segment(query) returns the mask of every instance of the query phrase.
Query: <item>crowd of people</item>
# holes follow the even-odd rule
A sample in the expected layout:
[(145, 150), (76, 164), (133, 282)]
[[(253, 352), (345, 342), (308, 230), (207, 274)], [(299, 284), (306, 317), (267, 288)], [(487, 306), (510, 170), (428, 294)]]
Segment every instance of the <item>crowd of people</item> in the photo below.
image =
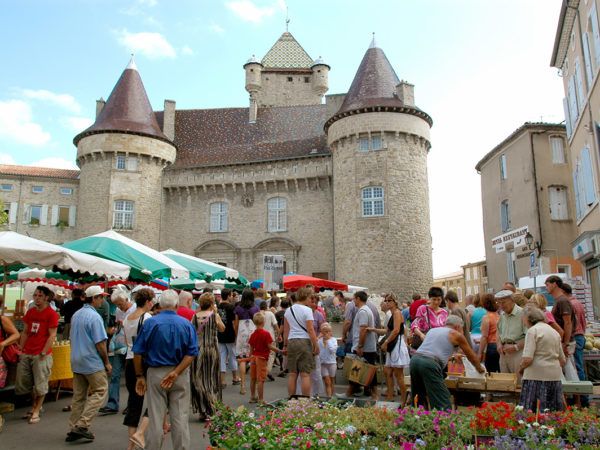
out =
[[(0, 353), (17, 343), (20, 350), (15, 383), (16, 394), (32, 395), (31, 409), (22, 417), (32, 424), (39, 423), (52, 367), (52, 347), (59, 330), (59, 315), (63, 315), (62, 339), (70, 339), (73, 393), (66, 441), (95, 440), (90, 427), (96, 415), (119, 413), (121, 376), (123, 372), (128, 395), (123, 423), (128, 429), (128, 450), (139, 448), (158, 449), (170, 430), (174, 448), (190, 449), (189, 419), (190, 409), (202, 422), (214, 414), (231, 372), (230, 385), (239, 387), (241, 396), (250, 393), (248, 403), (264, 403), (265, 383), (273, 379), (273, 366), (278, 361), (280, 377), (287, 377), (288, 396), (333, 396), (338, 358), (350, 354), (372, 365), (383, 365), (386, 382), (385, 399), (406, 404), (410, 401), (428, 408), (446, 409), (451, 407), (450, 394), (444, 381), (449, 360), (463, 355), (477, 371), (515, 373), (522, 385), (520, 403), (527, 409), (563, 409), (562, 377), (585, 379), (582, 354), (586, 324), (583, 306), (573, 297), (571, 287), (554, 275), (545, 280), (547, 290), (554, 300), (552, 312), (546, 311), (547, 300), (544, 295), (517, 291), (513, 283), (506, 283), (499, 292), (466, 297), (466, 307), (462, 307), (456, 293), (432, 286), (426, 299), (415, 293), (410, 301), (400, 303), (394, 294), (384, 294), (379, 306), (363, 291), (355, 292), (349, 300), (341, 291), (324, 299), (309, 285), (281, 298), (274, 292), (246, 289), (240, 295), (226, 288), (215, 294), (208, 289), (196, 298), (190, 292), (162, 291), (158, 300), (154, 290), (143, 286), (130, 291), (119, 285), (110, 295), (99, 285), (74, 290), (70, 301), (62, 302), (46, 287), (39, 285), (24, 319), (25, 328), (20, 334), (8, 318), (2, 317)], [(377, 376), (366, 387), (350, 381), (345, 395), (365, 394), (379, 400)], [(330, 320), (344, 321), (340, 341), (334, 335)], [(411, 374), (411, 400), (406, 397), (405, 370)]]

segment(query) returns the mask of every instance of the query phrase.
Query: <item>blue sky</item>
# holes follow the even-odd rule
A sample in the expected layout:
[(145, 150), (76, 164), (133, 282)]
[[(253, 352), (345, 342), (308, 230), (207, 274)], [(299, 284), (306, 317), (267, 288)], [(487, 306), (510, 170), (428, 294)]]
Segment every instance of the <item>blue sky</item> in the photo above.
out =
[(169, 0), (3, 0), (0, 17), (1, 57), (0, 96), (0, 163), (72, 166), (76, 151), (71, 139), (93, 120), (96, 99), (108, 96), (133, 52), (154, 109), (162, 109), (164, 98), (175, 99), (179, 108), (209, 108), (247, 105), (242, 65), (253, 53), (260, 59), (285, 29), (285, 8), (289, 7), (290, 31), (313, 59), (322, 56), (331, 67), (329, 93), (346, 92), (373, 33), (400, 77), (415, 84), (416, 103), (433, 117), (432, 148), (429, 158), (429, 173), (435, 274), (460, 270), (460, 265), (484, 258), (479, 179), (473, 167), (480, 158), (525, 121), (562, 121), (562, 80), (549, 65), (561, 0), (389, 0)]

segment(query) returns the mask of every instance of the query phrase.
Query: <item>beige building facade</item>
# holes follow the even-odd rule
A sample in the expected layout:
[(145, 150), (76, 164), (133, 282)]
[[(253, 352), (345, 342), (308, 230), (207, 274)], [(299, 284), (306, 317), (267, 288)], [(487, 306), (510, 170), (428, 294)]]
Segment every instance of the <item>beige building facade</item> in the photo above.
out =
[(469, 295), (482, 294), (488, 292), (489, 284), (488, 286), (487, 265), (486, 260), (483, 260), (461, 266), (463, 273), (465, 288), (465, 296)]
[[(413, 292), (426, 292), (432, 281), (431, 245), (427, 175), (427, 155), (431, 146), (429, 135), (432, 119), (415, 105), (414, 86), (399, 79), (383, 51), (373, 42), (365, 54), (347, 93), (327, 96), (329, 68), (320, 58), (314, 61), (289, 32), (284, 33), (260, 61), (253, 56), (244, 66), (249, 107), (235, 108), (178, 110), (174, 101), (166, 99), (164, 111), (153, 112), (139, 73), (133, 62), (123, 72), (106, 102), (98, 100), (95, 124), (74, 137), (79, 169), (68, 182), (76, 187), (71, 200), (76, 216), (66, 229), (47, 231), (41, 223), (30, 235), (58, 243), (112, 229), (159, 250), (170, 248), (234, 267), (249, 278), (262, 278), (262, 256), (272, 254), (284, 255), (286, 271), (332, 279), (381, 291), (392, 291), (407, 299)], [(0, 183), (10, 179), (11, 166), (0, 166)], [(8, 191), (2, 197), (7, 204), (22, 202)], [(45, 199), (43, 205), (61, 204), (60, 199)], [(58, 188), (64, 181), (54, 178), (49, 181)], [(25, 182), (38, 183), (34, 173)]]
[(571, 243), (571, 251), (573, 256), (584, 265), (586, 280), (591, 284), (596, 315), (600, 315), (600, 210), (598, 206), (600, 195), (600, 145), (600, 90), (599, 86), (600, 58), (600, 28), (599, 13), (600, 3), (596, 0), (563, 0), (560, 12), (550, 65), (558, 70), (563, 80), (565, 96), (563, 102), (565, 112), (568, 149), (572, 175), (571, 183), (573, 187), (575, 207), (576, 235)]
[(444, 293), (448, 292), (450, 290), (455, 292), (459, 300), (463, 301), (465, 296), (467, 295), (466, 292), (465, 280), (463, 271), (459, 271), (444, 275), (434, 278), (432, 287), (433, 286), (439, 287), (443, 289)]
[[(581, 264), (572, 256), (571, 244), (577, 233), (575, 211), (571, 187), (571, 173), (569, 156), (566, 147), (565, 126), (558, 124), (536, 123), (525, 123), (491, 151), (477, 164), (476, 169), (481, 177), (481, 188), (486, 259), (489, 288), (498, 290), (506, 280), (518, 283), (518, 279), (529, 275), (531, 252), (535, 253), (535, 260), (539, 273), (565, 272), (572, 276), (581, 275)], [(529, 247), (526, 238), (527, 231), (531, 235)]]

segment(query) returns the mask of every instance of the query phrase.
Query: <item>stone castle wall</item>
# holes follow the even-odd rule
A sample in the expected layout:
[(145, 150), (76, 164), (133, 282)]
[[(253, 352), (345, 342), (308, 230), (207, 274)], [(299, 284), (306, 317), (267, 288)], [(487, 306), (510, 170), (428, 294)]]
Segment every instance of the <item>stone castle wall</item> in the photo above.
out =
[[(333, 219), (330, 156), (210, 168), (167, 170), (164, 177), (165, 198), (160, 248), (165, 249), (171, 247), (180, 251), (234, 267), (250, 278), (262, 278), (262, 255), (267, 254), (284, 254), (286, 262), (286, 270), (304, 274), (323, 273), (333, 276)], [(279, 232), (269, 232), (267, 202), (271, 197), (284, 197), (287, 201), (287, 230)], [(210, 204), (214, 202), (225, 202), (228, 206), (228, 226), (226, 232), (210, 232)]]
[[(365, 113), (343, 118), (333, 123), (329, 129), (328, 141), (333, 155), (333, 174), (335, 222), (335, 262), (337, 279), (350, 280), (355, 284), (368, 287), (375, 291), (392, 291), (399, 294), (401, 300), (409, 299), (413, 292), (425, 293), (432, 283), (432, 268), (427, 171), (427, 154), (429, 147), (429, 126), (419, 117), (396, 113)], [(362, 217), (361, 189), (369, 186), (384, 186), (385, 211), (383, 217)], [(382, 133), (384, 149), (359, 152), (358, 141), (359, 134)]]
[(262, 89), (255, 94), (256, 101), (259, 107), (278, 106), (287, 106), (310, 105), (320, 104), (322, 96), (313, 89), (312, 79), (314, 75), (309, 69), (305, 72), (293, 73), (281, 73), (265, 71), (261, 72), (261, 81)]

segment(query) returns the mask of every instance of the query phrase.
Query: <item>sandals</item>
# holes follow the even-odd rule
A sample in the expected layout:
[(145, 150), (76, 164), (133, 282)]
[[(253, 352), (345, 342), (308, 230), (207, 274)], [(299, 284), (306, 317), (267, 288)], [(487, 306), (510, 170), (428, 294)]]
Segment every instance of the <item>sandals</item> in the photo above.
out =
[(258, 399), (253, 397), (251, 399), (250, 397), (249, 403), (258, 403)]
[(144, 450), (145, 448), (145, 443), (142, 442), (134, 435), (129, 438), (129, 441), (133, 443), (136, 447), (136, 449), (139, 449)]
[(240, 390), (240, 394), (243, 395), (247, 394), (246, 393), (246, 391), (245, 386), (242, 386)]
[(36, 424), (40, 422), (40, 420), (41, 420), (39, 415), (37, 416), (35, 416), (31, 415), (28, 420), (28, 424)]
[(33, 413), (32, 411), (29, 411), (26, 413), (22, 416), (21, 415), (21, 419), (25, 420), (29, 420), (32, 417)]

